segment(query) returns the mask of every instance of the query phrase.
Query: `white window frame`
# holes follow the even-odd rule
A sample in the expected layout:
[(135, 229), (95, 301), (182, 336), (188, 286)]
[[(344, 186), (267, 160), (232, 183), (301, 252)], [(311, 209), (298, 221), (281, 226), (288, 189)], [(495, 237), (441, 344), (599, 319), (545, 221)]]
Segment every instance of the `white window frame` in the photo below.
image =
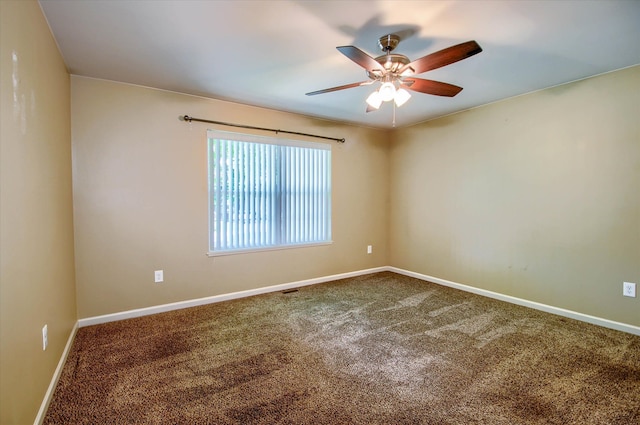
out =
[(217, 256), (268, 250), (294, 248), (331, 244), (331, 159), (332, 153), (330, 144), (312, 142), (215, 130), (207, 130), (207, 152), (209, 199), (209, 256)]

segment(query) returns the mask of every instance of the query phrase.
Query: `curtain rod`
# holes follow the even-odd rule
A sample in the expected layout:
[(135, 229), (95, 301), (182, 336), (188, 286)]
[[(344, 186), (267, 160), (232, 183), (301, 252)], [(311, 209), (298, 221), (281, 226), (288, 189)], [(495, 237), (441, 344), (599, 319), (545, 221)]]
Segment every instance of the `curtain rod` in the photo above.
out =
[(219, 121), (207, 120), (184, 115), (185, 116), (179, 117), (185, 121), (191, 122), (194, 121), (215, 124), (234, 127), (249, 129), (268, 131), (278, 133), (282, 133), (305, 136), (324, 139), (328, 140), (332, 140), (341, 143), (345, 143), (345, 138), (335, 138), (311, 134), (307, 133), (297, 132), (253, 126), (237, 124), (223, 122)]

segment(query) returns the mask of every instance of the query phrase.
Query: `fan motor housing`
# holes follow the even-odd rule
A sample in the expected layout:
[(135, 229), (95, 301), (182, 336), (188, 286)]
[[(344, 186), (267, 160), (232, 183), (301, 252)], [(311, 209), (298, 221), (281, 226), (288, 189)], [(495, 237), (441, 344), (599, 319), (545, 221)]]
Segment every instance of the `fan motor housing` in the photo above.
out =
[[(387, 54), (375, 58), (376, 61), (382, 65), (385, 70), (385, 74), (390, 73), (395, 73), (405, 65), (410, 63), (410, 59), (404, 55), (396, 54)], [(378, 79), (384, 75), (374, 72), (367, 71), (367, 75), (372, 79)]]

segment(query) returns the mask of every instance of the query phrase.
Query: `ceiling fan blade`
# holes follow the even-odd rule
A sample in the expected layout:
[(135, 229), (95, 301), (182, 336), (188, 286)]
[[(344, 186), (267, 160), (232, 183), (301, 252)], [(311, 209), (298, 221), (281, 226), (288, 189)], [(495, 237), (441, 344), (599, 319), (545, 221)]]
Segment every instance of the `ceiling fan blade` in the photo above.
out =
[(360, 86), (372, 84), (374, 81), (372, 80), (370, 81), (366, 81), (354, 83), (349, 84), (330, 88), (325, 89), (306, 93), (307, 96), (311, 96), (321, 94), (327, 93), (340, 90), (352, 88)]
[(383, 66), (375, 60), (375, 59), (356, 47), (352, 46), (340, 46), (336, 48), (343, 54), (354, 62), (370, 72), (376, 70), (384, 72)]
[(401, 74), (407, 70), (412, 69), (414, 74), (419, 74), (448, 65), (482, 52), (482, 48), (478, 45), (476, 41), (470, 41), (452, 46), (428, 55), (414, 61), (406, 65), (397, 72)]
[(423, 93), (440, 96), (453, 97), (457, 95), (463, 88), (461, 87), (446, 83), (436, 81), (417, 78), (406, 78), (400, 82), (400, 86), (403, 88)]

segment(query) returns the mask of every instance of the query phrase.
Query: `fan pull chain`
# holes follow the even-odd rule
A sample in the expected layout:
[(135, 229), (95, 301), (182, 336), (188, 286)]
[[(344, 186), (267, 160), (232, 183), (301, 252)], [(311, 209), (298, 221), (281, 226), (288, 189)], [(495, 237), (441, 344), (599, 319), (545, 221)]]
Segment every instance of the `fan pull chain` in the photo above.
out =
[(394, 101), (393, 103), (393, 116), (392, 127), (396, 128), (395, 127), (396, 121), (396, 105)]

